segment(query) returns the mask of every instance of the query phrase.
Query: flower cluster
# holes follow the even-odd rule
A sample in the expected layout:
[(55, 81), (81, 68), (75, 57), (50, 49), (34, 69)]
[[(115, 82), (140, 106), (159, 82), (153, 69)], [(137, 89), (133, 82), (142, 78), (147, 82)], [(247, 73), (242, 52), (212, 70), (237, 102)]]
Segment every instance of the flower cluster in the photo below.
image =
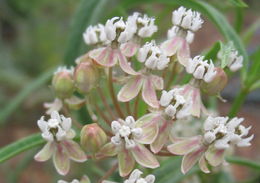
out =
[[(106, 21), (106, 23), (89, 26), (83, 34), (84, 42), (91, 46), (90, 50), (75, 61), (75, 68), (68, 69), (64, 67), (59, 68), (54, 74), (52, 82), (52, 88), (55, 94), (55, 99), (53, 103), (45, 103), (50, 119), (46, 121), (43, 116), (37, 123), (42, 132), (42, 136), (47, 142), (43, 149), (34, 157), (38, 161), (45, 161), (53, 157), (54, 165), (60, 174), (65, 175), (69, 170), (69, 159), (79, 162), (87, 161), (87, 157), (100, 160), (109, 157), (117, 157), (119, 175), (125, 178), (125, 183), (154, 183), (155, 178), (152, 174), (142, 178), (142, 171), (134, 170), (136, 163), (145, 168), (155, 169), (160, 166), (157, 156), (183, 155), (181, 169), (183, 173), (187, 172), (198, 162), (201, 169), (204, 173), (209, 173), (209, 165), (215, 167), (224, 162), (224, 156), (230, 146), (246, 147), (250, 145), (253, 135), (247, 137), (251, 127), (247, 128), (240, 124), (244, 118), (212, 117), (204, 105), (203, 95), (218, 96), (228, 82), (228, 78), (223, 67), (228, 66), (232, 72), (242, 67), (243, 59), (234, 48), (222, 59), (223, 53), (218, 53), (218, 59), (207, 59), (200, 55), (190, 58), (190, 45), (194, 39), (195, 32), (202, 27), (203, 21), (199, 12), (182, 7), (172, 12), (172, 20), (173, 26), (168, 31), (167, 39), (161, 43), (156, 41), (152, 37), (158, 28), (155, 24), (155, 19), (135, 12), (126, 19), (122, 17), (114, 17)], [(75, 119), (67, 118), (57, 112), (62, 110), (66, 115), (70, 114), (70, 110), (77, 110), (86, 104), (87, 112), (91, 119), (83, 126)], [(178, 134), (185, 134), (192, 129), (180, 124), (176, 131), (176, 124), (192, 121), (196, 124), (194, 129), (195, 136), (178, 136)], [(72, 127), (72, 120), (76, 128), (80, 129), (80, 139), (73, 140), (76, 134)], [(74, 179), (71, 183), (91, 183), (87, 177), (83, 177), (81, 181)], [(150, 38), (151, 42), (145, 42), (144, 38)], [(101, 178), (100, 182), (109, 183)], [(80, 141), (81, 147), (75, 142)]]

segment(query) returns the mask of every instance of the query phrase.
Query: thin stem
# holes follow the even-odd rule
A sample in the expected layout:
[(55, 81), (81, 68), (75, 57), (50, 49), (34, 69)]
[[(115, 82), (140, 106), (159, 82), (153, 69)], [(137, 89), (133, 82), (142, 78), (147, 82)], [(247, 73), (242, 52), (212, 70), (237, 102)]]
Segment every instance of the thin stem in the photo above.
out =
[(94, 112), (90, 104), (91, 104), (90, 99), (87, 95), (85, 98), (86, 100), (86, 104), (87, 102), (86, 107), (90, 115), (91, 119), (95, 122), (99, 121), (98, 120), (97, 116)]
[(229, 117), (234, 117), (238, 112), (245, 100), (247, 95), (250, 92), (246, 89), (241, 89), (239, 93), (235, 99), (231, 107), (231, 109), (229, 113)]
[(113, 84), (112, 77), (112, 68), (109, 68), (109, 80), (108, 84), (109, 90), (113, 103), (118, 114), (121, 118), (124, 118), (124, 115), (119, 104), (115, 95)]
[(171, 84), (174, 80), (175, 72), (177, 65), (176, 63), (173, 63), (172, 71), (169, 79), (167, 83), (165, 88), (168, 89), (169, 89)]
[(131, 115), (130, 103), (128, 102), (125, 103), (127, 114), (130, 115)]
[(137, 118), (138, 108), (139, 101), (140, 97), (140, 93), (139, 93), (136, 98), (135, 100), (134, 107), (134, 118), (136, 119)]
[(101, 177), (101, 178), (98, 182), (98, 183), (102, 183), (103, 181), (111, 176), (118, 167), (118, 164), (115, 164), (114, 166), (109, 169), (103, 177)]
[(109, 126), (110, 126), (110, 122), (111, 122), (108, 118), (101, 110), (97, 104), (95, 102), (94, 106), (96, 110), (96, 111), (108, 125)]
[(108, 111), (109, 115), (113, 118), (111, 119), (116, 119), (117, 118), (113, 111), (109, 105), (103, 92), (101, 88), (99, 87), (97, 87), (97, 90), (105, 107), (107, 107), (105, 108), (109, 110)]
[(64, 105), (63, 106), (62, 110), (64, 114), (68, 117), (70, 117), (72, 119), (72, 123), (79, 129), (80, 129), (84, 126), (76, 120), (70, 113), (69, 109)]

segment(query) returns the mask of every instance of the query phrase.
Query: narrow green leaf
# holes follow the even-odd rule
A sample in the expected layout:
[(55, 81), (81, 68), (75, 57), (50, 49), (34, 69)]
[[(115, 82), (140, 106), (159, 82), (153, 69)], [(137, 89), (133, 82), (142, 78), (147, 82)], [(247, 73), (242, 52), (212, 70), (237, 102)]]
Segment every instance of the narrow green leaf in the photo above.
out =
[(19, 154), (20, 153), (38, 146), (44, 144), (46, 141), (40, 136), (42, 135), (38, 133), (24, 138), (6, 146), (1, 148), (0, 151), (0, 163), (2, 163), (7, 160)]
[(257, 162), (243, 158), (239, 157), (231, 156), (227, 157), (226, 156), (226, 161), (230, 163), (239, 165), (249, 167), (253, 169), (260, 170), (260, 162)]
[(71, 32), (68, 41), (68, 46), (65, 53), (64, 62), (67, 65), (72, 65), (75, 63), (75, 59), (81, 54), (81, 48), (83, 44), (83, 39), (82, 35), (88, 25), (97, 23), (97, 22), (102, 16), (105, 11), (104, 12), (104, 7), (107, 1), (108, 0), (81, 0), (79, 4), (78, 8), (72, 20)]
[(250, 91), (252, 91), (260, 88), (260, 79), (254, 83), (250, 88)]
[(54, 70), (55, 69), (51, 69), (47, 71), (46, 71), (41, 75), (37, 78), (31, 82), (26, 86), (10, 101), (9, 101), (8, 105), (3, 108), (0, 113), (0, 125), (4, 124), (5, 123), (7, 118), (13, 113), (24, 100), (27, 97), (33, 92), (35, 91), (45, 84), (51, 77)]
[(221, 41), (217, 41), (213, 46), (205, 55), (205, 60), (209, 60), (211, 59), (214, 63), (215, 59), (216, 61), (217, 55), (221, 47), (221, 43), (222, 45)]
[(229, 0), (230, 3), (238, 7), (244, 8), (249, 6), (242, 0)]

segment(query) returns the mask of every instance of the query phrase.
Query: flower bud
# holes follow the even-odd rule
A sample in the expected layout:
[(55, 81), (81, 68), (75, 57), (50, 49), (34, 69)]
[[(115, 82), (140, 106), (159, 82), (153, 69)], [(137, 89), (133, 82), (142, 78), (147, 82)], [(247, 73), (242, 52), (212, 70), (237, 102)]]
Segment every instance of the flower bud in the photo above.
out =
[(92, 60), (87, 56), (89, 55), (84, 55), (84, 56), (79, 58), (79, 62), (76, 68), (75, 67), (74, 78), (76, 85), (78, 91), (83, 94), (87, 94), (89, 91), (95, 87), (98, 81), (99, 75), (97, 70), (93, 64)]
[(204, 82), (201, 85), (201, 89), (206, 93), (209, 95), (216, 95), (220, 93), (225, 87), (227, 83), (228, 79), (227, 75), (226, 74), (222, 68), (217, 67), (215, 70), (217, 72), (214, 78), (211, 82), (208, 83)]
[(74, 83), (72, 75), (72, 69), (68, 70), (70, 69), (62, 68), (58, 68), (58, 69), (54, 75), (52, 81), (52, 85), (55, 91), (56, 95), (60, 98), (65, 99), (63, 98), (68, 98), (73, 94), (75, 87), (74, 88)]
[(91, 153), (95, 153), (105, 144), (107, 140), (107, 136), (106, 134), (98, 124), (94, 123), (92, 124), (86, 125), (82, 128), (80, 136), (81, 138), (81, 144), (85, 151)]

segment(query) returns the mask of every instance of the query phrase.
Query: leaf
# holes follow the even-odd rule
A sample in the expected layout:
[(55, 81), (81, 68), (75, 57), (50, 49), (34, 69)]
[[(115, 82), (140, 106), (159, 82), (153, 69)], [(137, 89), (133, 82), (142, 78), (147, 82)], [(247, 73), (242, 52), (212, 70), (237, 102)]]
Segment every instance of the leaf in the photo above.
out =
[(126, 1), (122, 1), (122, 6), (127, 7), (135, 6), (147, 2), (152, 2), (163, 3), (169, 5), (179, 5), (184, 6), (188, 8), (191, 8), (200, 12), (204, 15), (208, 17), (217, 27), (223, 35), (227, 41), (232, 41), (238, 51), (244, 58), (244, 66), (241, 70), (242, 77), (243, 81), (245, 81), (246, 73), (248, 66), (248, 62), (249, 60), (248, 55), (244, 46), (241, 40), (238, 35), (222, 13), (217, 10), (216, 8), (209, 4), (204, 1), (186, 0), (176, 0), (172, 1), (166, 0), (141, 0), (143, 1), (137, 0), (124, 0)]
[(42, 145), (46, 142), (43, 138), (42, 140), (41, 134), (38, 133), (24, 138), (6, 146), (1, 148), (0, 151), (0, 163), (1, 163), (19, 154), (20, 153), (38, 146)]
[(256, 170), (260, 170), (260, 163), (258, 162), (252, 161), (254, 160), (249, 160), (244, 158), (233, 156), (229, 156), (225, 158), (227, 162), (234, 164), (235, 164), (248, 167)]
[(46, 83), (51, 77), (54, 70), (53, 68), (45, 72), (37, 78), (31, 82), (20, 91), (12, 100), (8, 102), (8, 105), (3, 108), (0, 113), (0, 125), (3, 125), (6, 121), (7, 118), (15, 111), (30, 94), (38, 89)]
[(64, 63), (67, 65), (73, 65), (75, 61), (75, 60), (80, 54), (81, 48), (83, 44), (83, 39), (82, 35), (88, 25), (94, 24), (103, 16), (104, 10), (105, 5), (107, 1), (108, 0), (81, 0), (79, 4), (75, 14), (72, 20), (71, 31), (70, 36), (69, 34), (68, 45), (65, 54), (64, 59)]
[(205, 60), (210, 60), (210, 59), (214, 62), (216, 61), (217, 55), (220, 49), (221, 49), (221, 45), (222, 43), (221, 41), (217, 41), (212, 47), (205, 55)]
[(242, 0), (229, 0), (230, 3), (238, 7), (244, 8), (249, 6)]

